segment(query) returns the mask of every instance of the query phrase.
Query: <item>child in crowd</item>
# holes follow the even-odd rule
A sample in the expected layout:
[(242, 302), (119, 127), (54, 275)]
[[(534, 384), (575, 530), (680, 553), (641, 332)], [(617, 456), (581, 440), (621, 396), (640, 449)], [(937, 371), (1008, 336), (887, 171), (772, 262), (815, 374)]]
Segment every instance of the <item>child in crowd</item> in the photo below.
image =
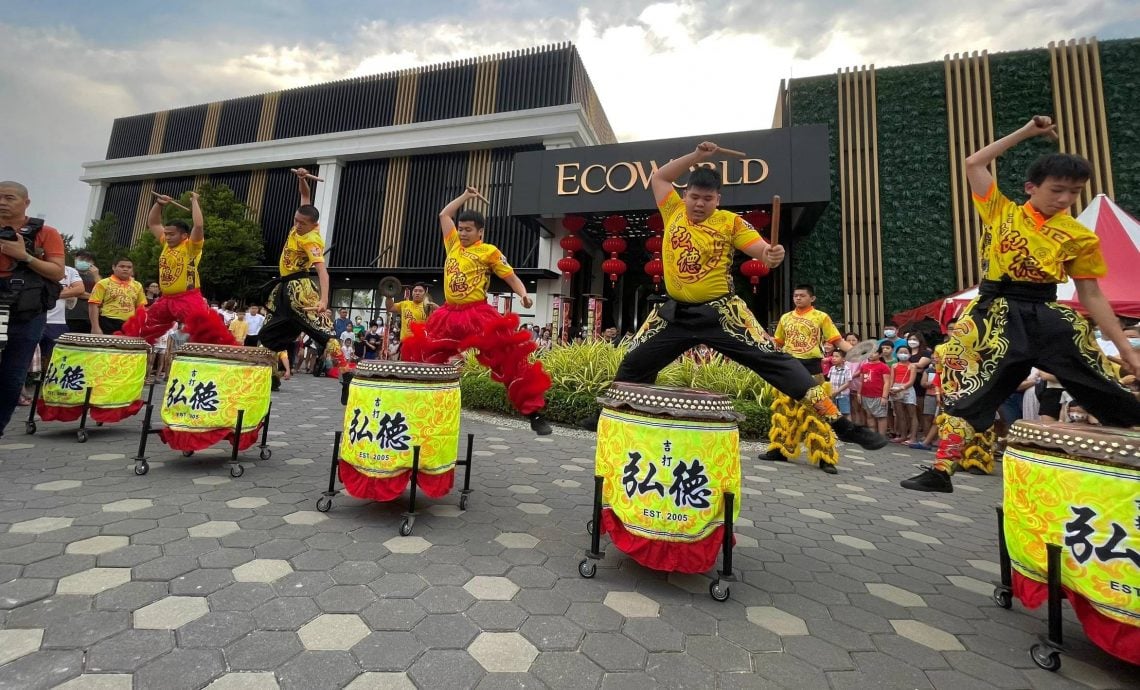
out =
[(936, 369), (940, 364), (940, 357), (935, 350), (929, 364), (919, 377), (919, 382), (925, 393), (921, 412), (923, 420), (922, 428), (924, 437), (921, 441), (909, 444), (911, 448), (922, 450), (933, 450), (932, 444), (937, 438), (937, 427), (935, 420), (940, 411), (941, 399), (940, 380)]
[[(861, 369), (862, 383), (860, 395), (868, 426), (884, 436), (887, 432), (888, 392), (892, 382), (892, 369), (882, 361), (886, 352), (892, 349), (892, 345), (887, 344), (871, 353), (869, 360), (863, 363)], [(872, 420), (874, 425), (870, 426)]]
[(892, 368), (893, 382), (891, 389), (891, 399), (894, 411), (895, 433), (895, 442), (906, 444), (917, 442), (917, 432), (916, 394), (914, 389), (915, 375), (915, 366), (909, 363), (911, 355), (909, 347), (904, 345), (896, 349), (895, 354), (896, 362)]
[(841, 414), (845, 417), (850, 418), (851, 412), (850, 390), (852, 382), (851, 374), (845, 363), (845, 354), (842, 350), (834, 348), (829, 357), (823, 361), (830, 365), (826, 370), (831, 389), (831, 393)]

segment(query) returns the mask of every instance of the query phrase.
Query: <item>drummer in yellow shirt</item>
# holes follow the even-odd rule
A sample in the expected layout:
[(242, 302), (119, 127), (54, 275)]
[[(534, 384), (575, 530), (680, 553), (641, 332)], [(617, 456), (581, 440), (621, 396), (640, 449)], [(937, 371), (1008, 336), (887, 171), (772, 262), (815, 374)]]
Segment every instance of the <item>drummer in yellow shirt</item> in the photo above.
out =
[(391, 314), (399, 314), (401, 322), (400, 336), (401, 344), (411, 336), (411, 325), (415, 323), (424, 324), (434, 310), (434, 306), (428, 298), (428, 286), (424, 283), (417, 283), (411, 290), (411, 299), (395, 302), (390, 298), (386, 298), (385, 308)]
[(139, 307), (145, 307), (147, 303), (144, 287), (139, 282), (133, 279), (133, 262), (128, 258), (123, 257), (116, 260), (112, 276), (102, 279), (93, 287), (88, 303), (91, 333), (97, 335), (113, 335), (122, 328), (124, 323), (133, 316)]
[(504, 383), (511, 404), (530, 420), (531, 427), (538, 435), (548, 435), (553, 431), (540, 412), (545, 406), (544, 394), (551, 382), (540, 362), (530, 362), (529, 355), (537, 348), (530, 336), (519, 331), (519, 320), (516, 314), (502, 315), (486, 301), (491, 272), (501, 278), (519, 297), (525, 309), (534, 304), (524, 285), (497, 247), (483, 242), (485, 220), (483, 214), (472, 210), (459, 211), (465, 203), (480, 196), (475, 188), (468, 188), (440, 211), (439, 219), (446, 255), (443, 271), (445, 304), (433, 312), (424, 324), (411, 323), (412, 334), (402, 346), (404, 358), (409, 361), (445, 362), (464, 350), (476, 349), (478, 361), (492, 370), (492, 379)]

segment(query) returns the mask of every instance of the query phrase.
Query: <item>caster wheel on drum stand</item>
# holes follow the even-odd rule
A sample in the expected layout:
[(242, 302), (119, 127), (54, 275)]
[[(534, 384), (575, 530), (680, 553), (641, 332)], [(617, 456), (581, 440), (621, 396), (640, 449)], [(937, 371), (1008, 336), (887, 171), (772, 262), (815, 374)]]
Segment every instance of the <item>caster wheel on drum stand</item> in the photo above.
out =
[(719, 580), (716, 580), (710, 583), (709, 590), (710, 596), (715, 600), (719, 602), (724, 602), (729, 598), (730, 592), (729, 586), (724, 584)]
[(83, 443), (87, 442), (88, 438), (88, 434), (87, 434), (86, 430), (81, 429), (76, 431), (76, 438), (78, 443)]
[(35, 422), (27, 422), (25, 426), (25, 433), (28, 435), (32, 435), (36, 434), (37, 430), (37, 426)]
[(137, 462), (134, 467), (134, 473), (139, 476), (146, 475), (149, 470), (149, 465), (145, 462)]
[(182, 451), (182, 453), (181, 453), (183, 457), (190, 457), (194, 455), (194, 451)]
[(578, 571), (581, 577), (586, 578), (592, 578), (595, 576), (597, 567), (595, 563), (588, 559), (583, 559), (578, 566)]
[(459, 508), (464, 511), (467, 509), (468, 499), (468, 495), (461, 495), (459, 503)]
[(586, 530), (589, 535), (593, 535), (595, 527), (594, 524), (594, 520), (589, 520), (586, 525)]
[(1010, 609), (1012, 606), (1012, 596), (1010, 591), (1003, 587), (995, 587), (992, 598), (998, 606), (1004, 609)]
[(105, 423), (97, 421), (96, 424), (97, 427), (101, 427), (105, 425), (103, 424)]
[(262, 448), (259, 454), (259, 458), (264, 461), (269, 460), (272, 455), (272, 450), (269, 448)]
[(244, 466), (240, 465), (234, 465), (230, 467), (229, 472), (230, 476), (234, 478), (241, 477), (244, 473)]
[(409, 536), (412, 532), (412, 528), (414, 524), (414, 519), (410, 518), (405, 518), (402, 522), (399, 528), (399, 534), (402, 536)]
[(1030, 655), (1032, 660), (1038, 667), (1051, 672), (1057, 672), (1061, 667), (1061, 660), (1058, 652), (1051, 649), (1046, 645), (1038, 643), (1033, 645), (1030, 649)]
[(317, 500), (316, 505), (316, 509), (320, 512), (324, 513), (329, 511), (332, 506), (332, 497), (322, 497)]

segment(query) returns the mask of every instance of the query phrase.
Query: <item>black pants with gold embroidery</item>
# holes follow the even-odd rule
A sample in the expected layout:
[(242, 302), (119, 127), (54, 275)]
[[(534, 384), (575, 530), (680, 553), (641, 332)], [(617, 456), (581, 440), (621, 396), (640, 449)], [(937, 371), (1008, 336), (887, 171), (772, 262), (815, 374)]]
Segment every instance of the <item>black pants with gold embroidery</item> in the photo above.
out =
[(778, 390), (795, 400), (802, 400), (818, 384), (800, 361), (778, 350), (775, 345), (764, 337), (763, 331), (742, 299), (733, 294), (704, 304), (686, 304), (670, 300), (654, 309), (633, 339), (633, 347), (622, 362), (615, 377), (618, 381), (652, 384), (661, 370), (684, 352), (702, 343), (753, 371)]

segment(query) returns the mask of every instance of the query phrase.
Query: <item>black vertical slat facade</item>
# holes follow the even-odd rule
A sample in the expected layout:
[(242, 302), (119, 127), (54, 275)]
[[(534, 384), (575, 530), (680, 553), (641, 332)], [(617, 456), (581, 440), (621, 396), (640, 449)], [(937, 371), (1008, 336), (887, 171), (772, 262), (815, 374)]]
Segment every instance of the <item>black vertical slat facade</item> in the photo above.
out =
[(152, 130), (155, 118), (155, 112), (140, 115), (118, 118), (114, 121), (107, 151), (106, 160), (137, 156), (147, 155)]
[(396, 89), (396, 76), (378, 75), (288, 90), (281, 93), (275, 122), (274, 139), (280, 139), (362, 129), (390, 126), (394, 116)]
[(194, 182), (195, 178), (192, 176), (181, 176), (179, 177), (164, 178), (155, 180), (154, 190), (159, 193), (168, 195), (177, 199), (184, 193), (190, 191), (194, 188)]
[[(299, 205), (297, 177), (287, 168), (268, 169), (264, 200), (260, 220), (265, 248), (265, 264), (276, 266), (287, 235), (293, 224), (293, 217)], [(301, 165), (312, 171), (317, 169), (316, 164), (312, 162)], [(310, 181), (311, 193), (315, 196), (318, 183)]]
[[(381, 250), (380, 244), (381, 224), (389, 165), (389, 159), (375, 159), (349, 162), (341, 173), (341, 182), (337, 201), (336, 224), (334, 232), (335, 251), (330, 256), (330, 262), (335, 255), (335, 264), (339, 267), (362, 267), (375, 266), (374, 261)], [(381, 259), (381, 265), (391, 265), (392, 253)]]
[(114, 182), (107, 187), (101, 216), (111, 212), (116, 216), (117, 222), (116, 243), (123, 247), (130, 247), (142, 185), (142, 181)]
[(169, 111), (163, 138), (161, 152), (166, 153), (197, 149), (199, 148), (207, 114), (208, 104), (181, 108)]
[(263, 99), (263, 95), (257, 95), (227, 100), (222, 103), (219, 114), (218, 127), (215, 146), (224, 146), (248, 143), (256, 141)]
[(414, 122), (421, 122), (470, 116), (472, 113), (476, 71), (476, 67), (471, 60), (460, 63), (451, 64), (421, 73), (418, 80), (415, 107)]
[(514, 154), (526, 151), (543, 150), (541, 145), (525, 146), (495, 149), (491, 151), (490, 180), (485, 194), (490, 202), (490, 214), (487, 219), (485, 240), (499, 248), (515, 268), (537, 268), (539, 238), (537, 230), (509, 214)]
[(234, 194), (236, 199), (242, 203), (246, 203), (251, 179), (251, 171), (247, 170), (240, 170), (227, 172), (211, 174), (209, 177), (209, 183), (216, 186), (220, 185), (224, 185), (230, 188)]
[(440, 209), (465, 189), (469, 154), (465, 152), (460, 152), (419, 156), (412, 158), (409, 162), (407, 189), (405, 226), (398, 263), (393, 264), (390, 259), (384, 263), (405, 268), (433, 268), (437, 270), (442, 267), (445, 257), (438, 222), (438, 216)]
[(571, 55), (569, 47), (559, 47), (504, 57), (499, 61), (498, 87), (495, 112), (504, 112), (539, 108), (569, 103), (571, 67)]

